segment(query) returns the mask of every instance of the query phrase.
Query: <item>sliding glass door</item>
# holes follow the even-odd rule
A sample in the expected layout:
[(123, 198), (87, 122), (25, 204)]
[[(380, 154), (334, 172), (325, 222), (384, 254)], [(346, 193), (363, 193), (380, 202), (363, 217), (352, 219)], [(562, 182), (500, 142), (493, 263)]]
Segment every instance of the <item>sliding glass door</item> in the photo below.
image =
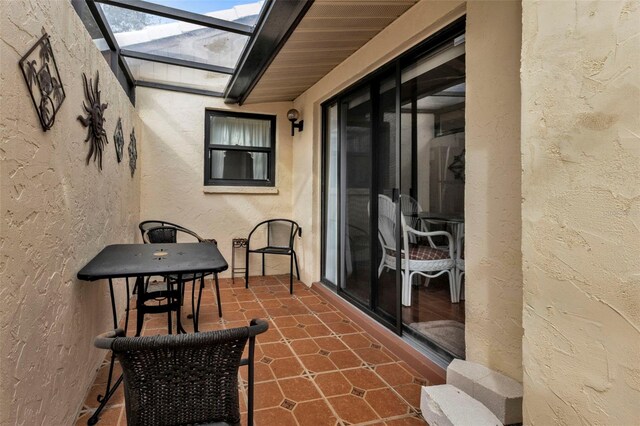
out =
[[(383, 67), (356, 85), (323, 104), (324, 121), (323, 190), (323, 249), (322, 280), (335, 286), (338, 293), (399, 334), (408, 332), (447, 354), (460, 357), (460, 336), (464, 339), (464, 304), (457, 302), (461, 280), (457, 264), (463, 266), (462, 248), (464, 237), (464, 105), (465, 88), (464, 21), (445, 30), (432, 41)], [(408, 227), (423, 232), (439, 231), (439, 235), (431, 237), (407, 234)], [(441, 262), (425, 264), (433, 257)], [(409, 269), (404, 258), (410, 256)], [(452, 233), (453, 243), (445, 236)]]

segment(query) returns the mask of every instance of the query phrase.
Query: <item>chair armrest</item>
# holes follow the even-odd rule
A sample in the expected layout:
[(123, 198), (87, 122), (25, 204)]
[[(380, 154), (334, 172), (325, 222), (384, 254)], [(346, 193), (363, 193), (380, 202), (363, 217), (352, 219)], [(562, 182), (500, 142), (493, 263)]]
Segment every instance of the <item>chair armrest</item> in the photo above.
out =
[(435, 231), (427, 232), (419, 231), (407, 226), (406, 229), (407, 232), (418, 236), (432, 237), (435, 236), (443, 236), (447, 237), (450, 257), (453, 259), (454, 257), (454, 243), (452, 235), (448, 232), (444, 231)]
[(98, 348), (103, 349), (111, 350), (113, 342), (117, 337), (124, 337), (125, 333), (123, 329), (118, 328), (118, 329), (108, 331), (96, 337), (94, 341), (94, 346)]

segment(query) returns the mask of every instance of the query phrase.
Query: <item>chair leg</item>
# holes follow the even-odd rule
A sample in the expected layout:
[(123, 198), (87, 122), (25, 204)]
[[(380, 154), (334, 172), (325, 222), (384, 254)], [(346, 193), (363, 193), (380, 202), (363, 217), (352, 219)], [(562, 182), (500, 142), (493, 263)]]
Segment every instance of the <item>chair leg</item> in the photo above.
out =
[(411, 287), (410, 282), (411, 278), (410, 274), (406, 274), (403, 270), (402, 275), (402, 305), (405, 306), (411, 306)]
[(451, 301), (453, 303), (457, 303), (459, 302), (458, 298), (458, 294), (456, 282), (457, 280), (455, 279), (451, 270), (448, 270), (447, 272), (449, 276), (450, 289)]
[(219, 317), (222, 318), (222, 310), (220, 298), (220, 292), (219, 287), (218, 274), (214, 272), (214, 278), (216, 291), (216, 295), (218, 308)]
[(294, 257), (292, 253), (289, 257), (290, 257), (290, 294), (293, 294), (293, 269)]
[(247, 244), (247, 247), (245, 255), (245, 288), (248, 289), (249, 283), (249, 248)]
[(294, 259), (298, 280), (300, 280), (300, 276), (298, 264), (297, 258), (297, 254), (293, 250)]
[(266, 254), (262, 253), (262, 276), (265, 276), (265, 255)]
[(247, 410), (247, 422), (248, 426), (253, 426), (253, 411), (254, 389), (254, 359), (255, 341), (255, 337), (251, 336), (249, 340), (248, 372), (248, 387)]

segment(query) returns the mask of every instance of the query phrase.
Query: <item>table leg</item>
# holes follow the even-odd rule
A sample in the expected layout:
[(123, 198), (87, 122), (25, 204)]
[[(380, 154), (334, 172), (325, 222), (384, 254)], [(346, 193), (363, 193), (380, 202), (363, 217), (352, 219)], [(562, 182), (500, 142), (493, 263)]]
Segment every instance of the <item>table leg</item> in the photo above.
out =
[(136, 303), (136, 317), (137, 321), (136, 328), (136, 332), (135, 336), (137, 337), (141, 335), (144, 319), (144, 304), (146, 296), (146, 290), (144, 280), (142, 277), (136, 277), (136, 284), (138, 288), (138, 291)]
[[(98, 395), (97, 400), (100, 404), (91, 417), (87, 421), (87, 425), (94, 425), (98, 423), (100, 414), (123, 380), (122, 373), (112, 387), (113, 371), (115, 360), (115, 356), (112, 351), (110, 362), (108, 377), (104, 396), (101, 394)], [(110, 299), (111, 297), (112, 310), (114, 329), (118, 329), (118, 320), (115, 302), (115, 298), (112, 279), (109, 279)], [(126, 306), (126, 316), (124, 328), (125, 336), (128, 328), (129, 302), (129, 282), (127, 277), (126, 284), (127, 297)]]
[(176, 323), (177, 334), (183, 333), (187, 333), (183, 327), (181, 321), (181, 296), (184, 283), (182, 279), (182, 274), (178, 274), (177, 291), (176, 310), (177, 314)]

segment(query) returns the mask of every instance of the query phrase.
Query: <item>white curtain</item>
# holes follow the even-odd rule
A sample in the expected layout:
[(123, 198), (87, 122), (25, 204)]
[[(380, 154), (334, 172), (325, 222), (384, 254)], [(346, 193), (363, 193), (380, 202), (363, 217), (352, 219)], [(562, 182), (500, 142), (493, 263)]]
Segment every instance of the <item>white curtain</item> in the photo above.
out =
[[(270, 147), (271, 143), (270, 139), (271, 135), (271, 122), (268, 120), (250, 119), (234, 117), (218, 116), (212, 116), (210, 119), (210, 138), (209, 143), (213, 145), (223, 145), (253, 147)], [(255, 152), (251, 154), (253, 161), (253, 179), (267, 179), (268, 161), (268, 154)], [(213, 151), (211, 158), (211, 172), (213, 178), (219, 179), (224, 177), (224, 153), (221, 151)]]

